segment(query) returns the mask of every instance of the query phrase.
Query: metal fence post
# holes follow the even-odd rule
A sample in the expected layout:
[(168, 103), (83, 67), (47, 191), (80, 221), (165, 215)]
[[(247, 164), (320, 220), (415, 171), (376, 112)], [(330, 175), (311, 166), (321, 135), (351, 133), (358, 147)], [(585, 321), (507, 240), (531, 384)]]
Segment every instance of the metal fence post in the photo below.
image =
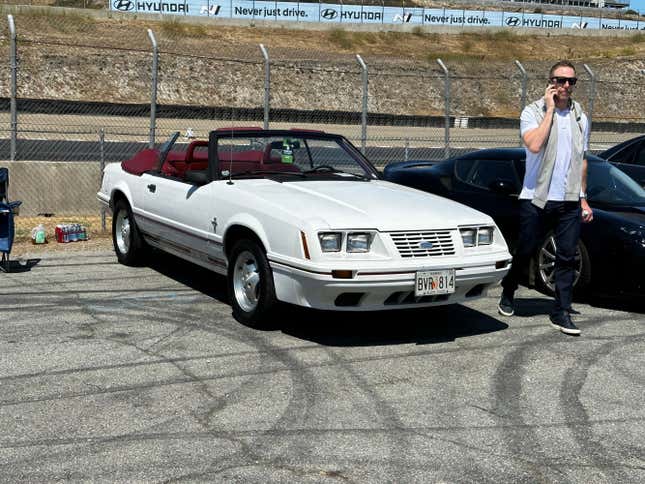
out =
[(367, 66), (360, 55), (356, 54), (356, 58), (360, 65), (362, 70), (362, 105), (361, 128), (361, 150), (364, 155), (366, 150), (367, 128), (367, 121), (368, 99), (368, 70)]
[(592, 70), (591, 70), (587, 64), (583, 64), (583, 66), (586, 71), (591, 78), (591, 82), (589, 96), (588, 121), (588, 129), (591, 133), (591, 128), (592, 122), (594, 101), (596, 92), (596, 77)]
[(10, 160), (15, 162), (16, 156), (17, 132), (17, 107), (16, 103), (17, 91), (17, 57), (16, 34), (14, 20), (12, 15), (8, 15), (8, 20), (11, 40), (10, 41), (10, 64), (11, 72), (10, 105), (10, 128), (11, 132), (10, 149)]
[(521, 83), (521, 100), (520, 113), (526, 105), (527, 93), (527, 82), (528, 76), (526, 71), (522, 64), (518, 60), (514, 60), (516, 65), (520, 71), (522, 76)]
[(260, 44), (259, 46), (263, 56), (265, 63), (264, 90), (264, 129), (269, 129), (270, 98), (270, 59), (267, 51), (263, 44)]
[(150, 123), (149, 147), (153, 148), (155, 143), (156, 119), (157, 90), (158, 72), (158, 48), (156, 39), (151, 29), (147, 29), (148, 36), (152, 44), (153, 50), (152, 75), (151, 100)]
[(448, 70), (442, 60), (438, 57), (437, 61), (444, 73), (445, 78), (444, 82), (445, 92), (445, 132), (444, 136), (445, 150), (445, 158), (450, 158), (450, 75)]
[[(520, 71), (522, 76), (521, 83), (521, 100), (520, 113), (523, 111), (526, 105), (527, 93), (527, 81), (528, 77), (525, 69), (518, 59), (514, 61), (516, 65)], [(520, 147), (522, 144), (521, 132), (520, 134)]]
[[(105, 151), (104, 147), (105, 133), (104, 127), (99, 130), (99, 140), (100, 162), (100, 170), (99, 183), (101, 183), (102, 178), (105, 165)], [(106, 210), (104, 204), (101, 204), (100, 214), (101, 220), (101, 226), (102, 232), (106, 232)]]

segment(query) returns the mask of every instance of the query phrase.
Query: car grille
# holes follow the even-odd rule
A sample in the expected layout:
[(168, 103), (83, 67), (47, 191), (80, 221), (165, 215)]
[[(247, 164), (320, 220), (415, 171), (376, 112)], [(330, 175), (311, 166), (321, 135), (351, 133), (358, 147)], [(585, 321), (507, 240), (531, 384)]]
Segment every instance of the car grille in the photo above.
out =
[[(390, 232), (389, 234), (401, 256), (405, 258), (412, 257), (444, 256), (455, 254), (455, 248), (450, 229), (441, 231), (403, 232)], [(421, 242), (428, 242), (432, 244), (432, 247), (426, 248), (420, 246)]]

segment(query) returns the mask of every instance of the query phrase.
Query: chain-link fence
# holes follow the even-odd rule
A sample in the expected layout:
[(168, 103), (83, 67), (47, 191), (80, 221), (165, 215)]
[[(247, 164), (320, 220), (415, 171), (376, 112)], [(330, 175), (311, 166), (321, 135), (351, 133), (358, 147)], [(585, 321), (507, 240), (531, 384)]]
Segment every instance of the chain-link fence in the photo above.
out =
[[(23, 199), (22, 214), (97, 215), (101, 212), (95, 197), (104, 164), (124, 160), (148, 145), (163, 142), (171, 132), (181, 131), (183, 146), (193, 137), (206, 138), (210, 130), (226, 126), (302, 127), (344, 134), (380, 167), (391, 161), (442, 158), (478, 148), (519, 145), (518, 116), (523, 105), (543, 95), (550, 62), (481, 64), (479, 74), (451, 60), (388, 58), (371, 55), (343, 54), (297, 47), (271, 49), (254, 42), (232, 42), (200, 25), (166, 21), (125, 26), (114, 20), (30, 13), (0, 18), (0, 161), (1, 166), (10, 166), (12, 199)], [(593, 120), (592, 149), (600, 150), (644, 130), (642, 107), (644, 102), (645, 61), (626, 61), (618, 82), (612, 67), (600, 61), (579, 66), (577, 96)], [(344, 32), (338, 30), (335, 41), (342, 44)]]

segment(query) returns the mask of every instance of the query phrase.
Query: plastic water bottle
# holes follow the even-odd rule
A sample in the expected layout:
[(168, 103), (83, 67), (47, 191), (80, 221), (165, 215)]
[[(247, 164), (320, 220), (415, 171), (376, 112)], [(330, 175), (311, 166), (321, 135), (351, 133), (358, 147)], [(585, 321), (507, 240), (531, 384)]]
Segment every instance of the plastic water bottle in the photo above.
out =
[(32, 238), (32, 242), (35, 244), (42, 244), (46, 243), (46, 231), (45, 227), (41, 224), (38, 225), (38, 226), (33, 229), (31, 234)]

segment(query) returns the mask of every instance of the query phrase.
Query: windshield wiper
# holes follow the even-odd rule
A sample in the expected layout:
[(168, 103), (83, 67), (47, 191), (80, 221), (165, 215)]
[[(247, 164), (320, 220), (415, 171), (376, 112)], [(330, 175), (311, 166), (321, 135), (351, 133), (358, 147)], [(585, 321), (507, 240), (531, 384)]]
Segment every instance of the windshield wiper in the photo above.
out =
[(234, 178), (242, 176), (265, 175), (287, 175), (300, 177), (304, 177), (304, 174), (301, 172), (285, 171), (271, 170), (249, 170), (241, 172), (236, 172), (230, 175), (222, 175), (222, 177), (230, 177)]
[(344, 175), (348, 175), (365, 180), (371, 180), (372, 178), (366, 175), (362, 174), (358, 174), (337, 169), (331, 166), (327, 165), (320, 165), (312, 169), (304, 171), (303, 174), (324, 173), (340, 174)]

